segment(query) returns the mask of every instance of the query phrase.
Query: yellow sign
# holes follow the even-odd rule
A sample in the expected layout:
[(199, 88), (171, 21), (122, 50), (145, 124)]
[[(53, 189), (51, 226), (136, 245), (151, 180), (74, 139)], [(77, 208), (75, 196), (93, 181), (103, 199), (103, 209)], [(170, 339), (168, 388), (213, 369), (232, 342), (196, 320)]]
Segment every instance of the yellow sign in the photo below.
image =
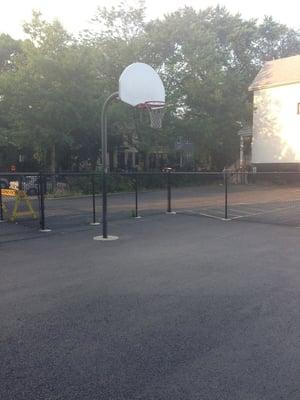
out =
[[(15, 201), (13, 209), (11, 214), (9, 217), (7, 208), (4, 203), (3, 206), (3, 210), (6, 215), (8, 215), (10, 221), (15, 221), (17, 217), (24, 216), (30, 216), (35, 219), (37, 218), (37, 214), (36, 213), (33, 209), (29, 199), (26, 194), (25, 192), (12, 189), (3, 189), (1, 193), (5, 196), (11, 196), (15, 197)], [(27, 207), (27, 211), (20, 211), (18, 210), (21, 202), (24, 202)], [(3, 193), (5, 190), (6, 194)]]
[(16, 197), (14, 196), (16, 196), (16, 192), (18, 192), (14, 189), (3, 189), (1, 190), (2, 196)]

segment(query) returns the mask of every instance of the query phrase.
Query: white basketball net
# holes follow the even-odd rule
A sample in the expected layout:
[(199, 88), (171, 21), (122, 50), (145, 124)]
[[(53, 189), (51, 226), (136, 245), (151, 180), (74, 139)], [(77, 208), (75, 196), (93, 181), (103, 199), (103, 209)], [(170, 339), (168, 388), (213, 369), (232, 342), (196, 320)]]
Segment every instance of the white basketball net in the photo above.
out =
[(144, 105), (147, 110), (148, 110), (150, 118), (150, 126), (155, 129), (160, 129), (162, 126), (162, 120), (164, 115), (165, 109), (164, 110), (165, 103), (163, 102), (156, 101), (152, 101), (150, 102), (146, 102)]

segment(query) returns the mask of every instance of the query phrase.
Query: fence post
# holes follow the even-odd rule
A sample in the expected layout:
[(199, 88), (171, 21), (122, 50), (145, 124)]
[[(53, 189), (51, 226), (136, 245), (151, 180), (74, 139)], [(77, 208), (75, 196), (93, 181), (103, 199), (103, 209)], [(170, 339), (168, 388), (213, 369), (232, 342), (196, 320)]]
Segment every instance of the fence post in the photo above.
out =
[(40, 203), (40, 231), (43, 232), (50, 232), (51, 230), (52, 229), (47, 229), (45, 225), (45, 194), (46, 180), (46, 176), (44, 175), (40, 172), (39, 177), (39, 183)]
[(91, 225), (99, 225), (100, 223), (96, 221), (96, 210), (95, 193), (95, 176), (93, 173), (92, 178), (92, 199), (93, 215), (93, 219), (92, 223), (89, 224)]
[(107, 239), (108, 238), (107, 229), (107, 172), (104, 170), (103, 169), (102, 176), (102, 222), (103, 224), (102, 229), (102, 233), (103, 239)]
[(224, 192), (225, 196), (224, 213), (224, 217), (226, 221), (228, 218), (228, 176), (227, 171), (225, 168), (223, 172), (224, 184)]
[(1, 181), (0, 184), (0, 222), (4, 222), (3, 209), (2, 191)]
[(23, 185), (24, 187), (23, 182), (23, 175), (21, 175), (19, 181), (19, 190), (22, 191), (23, 191)]
[(138, 192), (139, 186), (138, 175), (136, 175), (135, 178), (135, 207), (135, 218), (141, 218), (141, 216), (139, 216), (138, 207)]
[(176, 212), (172, 211), (171, 200), (171, 169), (168, 169), (167, 176), (167, 214), (176, 214)]

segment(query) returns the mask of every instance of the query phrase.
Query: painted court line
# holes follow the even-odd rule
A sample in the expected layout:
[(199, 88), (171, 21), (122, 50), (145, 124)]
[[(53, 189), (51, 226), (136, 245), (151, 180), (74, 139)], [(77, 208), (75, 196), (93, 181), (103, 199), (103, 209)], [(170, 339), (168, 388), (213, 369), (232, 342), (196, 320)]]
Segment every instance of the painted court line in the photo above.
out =
[(248, 216), (255, 216), (260, 215), (269, 214), (277, 212), (284, 211), (296, 208), (298, 206), (294, 206), (290, 207), (286, 207), (278, 208), (261, 212), (251, 214), (246, 216), (246, 215), (242, 216), (238, 216), (231, 218), (233, 219), (244, 218)]
[[(181, 211), (184, 213), (188, 213), (190, 214), (203, 216), (219, 220), (225, 221), (229, 221), (234, 219), (241, 218), (249, 216), (251, 216), (254, 214), (240, 215), (241, 214), (230, 216), (230, 214), (226, 220), (224, 217), (224, 209), (216, 209), (214, 210), (221, 214), (220, 216), (218, 215), (209, 214), (208, 212), (204, 212), (199, 210), (198, 211), (192, 210), (185, 210)], [(228, 211), (229, 215), (230, 213), (230, 208)]]
[(232, 207), (228, 208), (228, 212), (234, 214), (241, 213), (246, 215), (244, 216), (251, 215), (252, 215), (254, 210), (249, 211), (241, 209), (231, 208)]
[[(235, 208), (228, 208), (228, 212), (229, 216), (226, 220), (224, 217), (224, 208), (217, 209), (217, 208), (213, 209), (211, 208), (207, 211), (212, 211), (213, 213), (217, 213), (221, 214), (220, 216), (211, 214), (208, 212), (204, 212), (200, 210), (197, 211), (188, 209), (181, 212), (183, 213), (187, 213), (206, 217), (219, 220), (228, 221), (234, 220), (261, 215), (270, 214), (278, 212), (290, 210), (299, 207), (299, 205), (292, 205), (294, 206), (274, 208), (270, 210), (254, 209), (255, 212), (250, 212), (253, 210), (243, 210)], [(239, 212), (239, 215), (230, 215), (233, 210), (233, 213)], [(296, 228), (300, 228), (300, 225), (299, 227)]]
[[(242, 210), (238, 210), (241, 211), (245, 211), (249, 210), (250, 213), (255, 212), (263, 212), (266, 210), (264, 209), (263, 209), (255, 207), (251, 207), (251, 205), (249, 204), (244, 204), (250, 207), (246, 207), (248, 208), (246, 210), (243, 204), (241, 204)], [(234, 208), (235, 209), (241, 205), (238, 204), (236, 205), (234, 205)], [(231, 206), (228, 208), (233, 209)]]
[[(253, 210), (249, 211), (241, 209), (234, 208), (232, 207), (228, 207), (228, 212), (229, 218), (226, 219), (230, 219), (234, 217), (245, 216), (251, 215), (253, 214)], [(207, 209), (207, 214), (211, 215), (215, 213), (220, 214), (220, 216), (223, 220), (224, 214), (224, 207), (220, 207), (222, 208), (211, 208)], [(202, 211), (198, 211), (200, 212), (204, 214)]]
[(217, 208), (213, 208), (209, 207), (210, 208), (203, 208), (199, 210), (199, 212), (203, 212), (208, 214), (211, 215), (220, 214), (221, 217), (223, 217), (225, 212), (224, 207)]
[(181, 211), (177, 211), (177, 213), (187, 213), (191, 214), (204, 216), (206, 217), (215, 219), (220, 220), (224, 220), (224, 218), (222, 217), (217, 216), (205, 213), (199, 212), (201, 211), (187, 210), (183, 210)]

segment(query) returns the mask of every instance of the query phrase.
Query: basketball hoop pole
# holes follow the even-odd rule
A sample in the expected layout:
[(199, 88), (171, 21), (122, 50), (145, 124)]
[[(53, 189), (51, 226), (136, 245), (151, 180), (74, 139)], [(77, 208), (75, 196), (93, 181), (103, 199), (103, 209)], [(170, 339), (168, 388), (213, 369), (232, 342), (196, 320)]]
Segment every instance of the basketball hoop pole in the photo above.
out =
[(110, 102), (118, 97), (118, 92), (114, 92), (106, 99), (104, 103), (102, 108), (101, 119), (101, 131), (102, 153), (102, 165), (103, 169), (102, 174), (102, 233), (103, 239), (108, 239), (107, 228), (107, 174), (108, 170), (107, 163), (107, 108)]
[(143, 63), (133, 63), (124, 69), (119, 79), (119, 90), (108, 96), (102, 106), (101, 123), (102, 158), (102, 167), (103, 165), (102, 177), (102, 236), (94, 237), (94, 240), (114, 240), (118, 237), (112, 236), (108, 236), (107, 229), (107, 174), (108, 170), (107, 155), (107, 108), (111, 101), (119, 97), (121, 101), (134, 107), (141, 105), (146, 107), (149, 111), (151, 124), (152, 128), (161, 128), (161, 121), (163, 114), (163, 109), (165, 102), (165, 90), (162, 82), (156, 71), (148, 65)]

